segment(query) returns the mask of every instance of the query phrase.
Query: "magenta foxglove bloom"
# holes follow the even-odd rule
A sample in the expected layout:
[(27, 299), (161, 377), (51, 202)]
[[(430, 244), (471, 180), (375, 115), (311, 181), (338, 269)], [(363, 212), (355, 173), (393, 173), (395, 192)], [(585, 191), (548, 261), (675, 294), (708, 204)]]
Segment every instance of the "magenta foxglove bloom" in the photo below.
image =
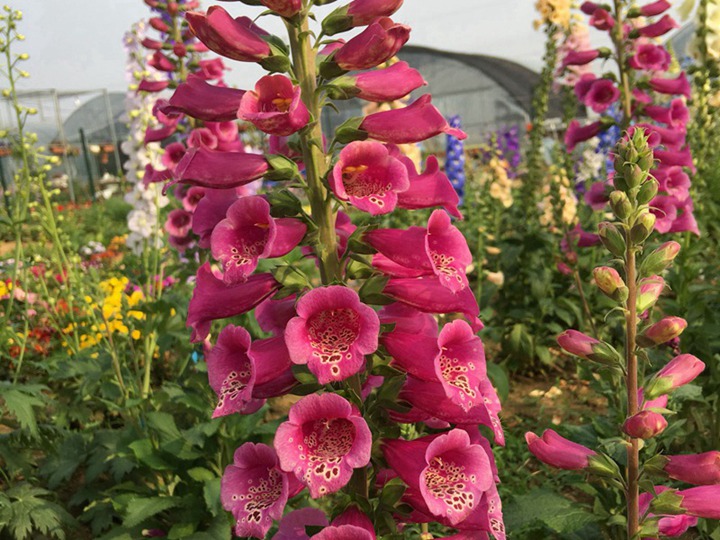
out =
[(196, 74), (206, 80), (219, 80), (223, 78), (225, 67), (221, 58), (216, 58), (208, 60), (199, 60), (199, 70)]
[(177, 129), (176, 124), (161, 124), (156, 128), (148, 128), (145, 133), (144, 140), (144, 144), (161, 141), (171, 136)]
[(670, 316), (672, 317), (666, 317), (646, 328), (639, 337), (638, 342), (641, 346), (653, 346), (663, 344), (681, 335), (684, 330), (687, 326), (687, 321), (679, 317)]
[(408, 494), (419, 503), (419, 511), (456, 527), (474, 513), (482, 510), (481, 501), (484, 493), (490, 490), (494, 483), (490, 460), (485, 450), (481, 445), (472, 443), (467, 432), (460, 429), (454, 429), (444, 434), (424, 437), (410, 441), (396, 440), (384, 440), (383, 445), (383, 453), (388, 463), (408, 486)]
[(684, 71), (680, 75), (675, 78), (665, 78), (655, 77), (650, 79), (649, 82), (650, 87), (655, 91), (659, 93), (673, 95), (682, 95), (689, 99), (691, 96), (691, 86)]
[(601, 8), (596, 8), (593, 12), (589, 21), (589, 24), (597, 29), (602, 31), (606, 31), (614, 28), (615, 24), (615, 20), (612, 14), (605, 9)]
[(138, 85), (138, 91), (154, 93), (160, 92), (165, 89), (169, 86), (170, 82), (169, 80), (160, 80), (154, 81), (143, 79)]
[(385, 145), (372, 141), (355, 141), (347, 145), (339, 154), (338, 160), (328, 178), (331, 189), (342, 200), (348, 200), (356, 207), (373, 215), (387, 214), (393, 211), (397, 204), (398, 192), (406, 191), (409, 187), (408, 173), (404, 163), (392, 156)]
[(295, 306), (296, 300), (295, 294), (279, 300), (269, 299), (260, 304), (255, 311), (255, 317), (260, 327), (264, 332), (271, 333), (275, 335), (283, 335), (288, 321), (296, 316)]
[(659, 37), (669, 32), (674, 29), (679, 27), (678, 23), (673, 18), (668, 15), (664, 15), (661, 19), (653, 23), (637, 29), (638, 34), (643, 37), (650, 38), (654, 38)]
[(607, 185), (603, 182), (594, 182), (584, 195), (584, 201), (594, 210), (601, 210), (605, 208), (609, 200)]
[(194, 212), (201, 199), (205, 196), (207, 189), (201, 187), (191, 186), (186, 192), (181, 201), (184, 209), (192, 213)]
[(187, 326), (193, 329), (191, 338), (193, 342), (203, 341), (209, 333), (212, 321), (242, 314), (248, 312), (279, 289), (280, 285), (271, 274), (256, 274), (250, 277), (247, 282), (236, 285), (227, 285), (221, 279), (214, 276), (209, 263), (205, 263), (198, 269), (196, 285), (188, 307)]
[(352, 0), (347, 7), (347, 13), (352, 19), (352, 27), (368, 25), (379, 17), (388, 17), (395, 13), (403, 4), (403, 0)]
[(333, 80), (332, 84), (342, 88), (345, 97), (358, 97), (367, 101), (380, 102), (391, 102), (402, 98), (418, 88), (427, 84), (420, 73), (403, 61), (399, 61), (386, 68), (363, 72), (358, 74), (344, 76)]
[(582, 127), (577, 120), (572, 120), (568, 126), (565, 134), (564, 141), (568, 151), (573, 151), (577, 144), (588, 140), (599, 134), (602, 129), (602, 123), (599, 121), (593, 122)]
[(261, 0), (261, 3), (266, 7), (274, 11), (285, 18), (290, 18), (298, 14), (302, 9), (302, 0)]
[(658, 435), (666, 428), (668, 424), (666, 419), (660, 414), (656, 412), (648, 410), (644, 410), (626, 419), (622, 430), (631, 437), (642, 439), (649, 439)]
[(281, 337), (269, 338), (251, 343), (250, 335), (244, 328), (228, 325), (219, 334), (217, 343), (207, 355), (207, 366), (210, 385), (218, 396), (218, 403), (213, 414), (213, 418), (235, 413), (249, 414), (256, 411), (262, 406), (265, 398), (286, 392), (295, 382), (291, 369), (291, 364), (285, 343)]
[(147, 64), (159, 71), (169, 72), (173, 72), (176, 70), (176, 66), (174, 62), (170, 60), (167, 56), (160, 51), (156, 51), (150, 58)]
[(202, 148), (210, 150), (214, 150), (218, 148), (218, 140), (217, 138), (210, 129), (204, 127), (194, 129), (191, 131), (187, 139), (188, 148)]
[(600, 51), (596, 49), (591, 50), (577, 51), (568, 51), (562, 61), (562, 68), (565, 68), (569, 66), (579, 66), (588, 64), (600, 56)]
[(720, 519), (720, 485), (713, 485), (711, 486), (703, 486), (677, 491), (673, 494), (682, 499), (679, 503), (681, 509), (685, 511), (688, 515), (704, 518), (718, 520)]
[(225, 87), (210, 85), (197, 75), (190, 74), (186, 82), (179, 85), (167, 103), (161, 106), (160, 110), (168, 115), (182, 113), (200, 120), (214, 122), (229, 121), (237, 119), (237, 111), (242, 97), (245, 93), (244, 91)]
[(380, 325), (377, 313), (371, 308), (361, 302), (357, 293), (352, 289), (341, 286), (328, 286), (314, 289), (301, 297), (296, 306), (297, 316), (289, 321), (285, 331), (285, 338), (288, 345), (292, 361), (297, 364), (306, 364), (321, 384), (344, 380), (362, 370), (365, 364), (365, 355), (373, 353), (377, 350)]
[(525, 438), (530, 452), (542, 462), (554, 467), (567, 470), (578, 470), (587, 468), (589, 465), (589, 457), (596, 455), (596, 452), (588, 448), (564, 438), (552, 430), (547, 430), (539, 437), (530, 431), (525, 434)]
[(679, 216), (673, 223), (669, 233), (676, 233), (689, 231), (700, 237), (700, 233), (697, 222), (693, 214), (693, 200), (689, 197), (677, 208), (682, 212)]
[(203, 44), (218, 54), (237, 61), (256, 62), (270, 56), (271, 52), (270, 46), (261, 38), (263, 32), (245, 17), (233, 19), (227, 11), (219, 6), (211, 6), (206, 13), (196, 12), (186, 12), (186, 19), (192, 31)]
[(665, 107), (657, 105), (646, 105), (643, 109), (643, 113), (650, 117), (653, 121), (663, 123), (673, 127), (683, 127), (688, 123), (690, 118), (688, 109), (684, 101), (680, 98), (675, 98), (670, 103), (670, 107)]
[(209, 150), (202, 148), (193, 148), (188, 151), (176, 168), (173, 181), (167, 184), (165, 188), (176, 183), (181, 183), (217, 189), (227, 189), (241, 186), (249, 183), (263, 176), (270, 169), (264, 155), (240, 152), (226, 152)]
[(653, 170), (653, 174), (659, 183), (659, 189), (668, 193), (679, 201), (685, 201), (689, 196), (690, 180), (689, 176), (685, 173), (681, 167), (677, 166)]
[(226, 468), (221, 481), (221, 500), (224, 508), (232, 512), (236, 521), (235, 532), (236, 536), (264, 538), (274, 521), (281, 518), (289, 496), (293, 496), (299, 491), (295, 482), (279, 468), (278, 457), (272, 448), (263, 444), (245, 443), (236, 450), (233, 463)]
[(372, 522), (367, 515), (362, 512), (358, 507), (353, 505), (348, 507), (344, 512), (333, 520), (331, 524), (333, 526), (338, 527), (346, 525), (351, 525), (365, 530), (369, 533), (372, 540), (376, 540), (376, 536)]
[(640, 7), (640, 12), (642, 16), (646, 17), (650, 17), (654, 16), (659, 15), (668, 10), (671, 6), (670, 2), (666, 0), (657, 0), (655, 1)]
[(664, 279), (658, 275), (640, 279), (637, 296), (637, 309), (638, 313), (642, 313), (654, 306), (660, 296), (664, 290), (666, 284)]
[(665, 71), (669, 69), (671, 61), (671, 56), (663, 46), (650, 43), (644, 43), (638, 45), (634, 55), (629, 60), (630, 65), (633, 69), (651, 71)]
[(669, 477), (679, 481), (696, 485), (713, 485), (720, 484), (720, 451), (715, 450), (699, 454), (663, 456), (664, 465), (663, 470)]
[(373, 258), (373, 265), (378, 266), (383, 272), (399, 277), (412, 277), (436, 275), (441, 285), (456, 293), (468, 287), (466, 269), (472, 262), (472, 256), (462, 233), (452, 225), (448, 214), (441, 210), (436, 210), (431, 214), (427, 228), (411, 227), (407, 230), (389, 229), (379, 229), (366, 233), (364, 237), (369, 244), (380, 253)]
[(594, 80), (584, 97), (583, 103), (590, 107), (594, 112), (600, 113), (606, 111), (611, 105), (617, 101), (620, 96), (620, 92), (612, 80), (602, 78)]
[(685, 147), (680, 150), (660, 150), (658, 149), (654, 150), (654, 157), (663, 165), (668, 167), (673, 166), (687, 167), (694, 173), (697, 171), (693, 163), (692, 156), (689, 147)]
[(445, 133), (462, 140), (468, 136), (461, 130), (450, 127), (447, 121), (443, 116), (432, 104), (430, 94), (424, 94), (407, 107), (375, 113), (365, 117), (360, 125), (359, 129), (366, 132), (369, 138), (388, 143), (401, 144), (419, 142), (440, 134)]
[(455, 293), (446, 287), (434, 276), (424, 276), (417, 278), (391, 278), (383, 290), (383, 294), (426, 313), (462, 313), (476, 332), (484, 327), (479, 318), (479, 306), (470, 288), (466, 287)]
[(191, 230), (192, 214), (183, 209), (175, 209), (169, 212), (164, 228), (169, 234), (176, 237), (186, 237)]
[(645, 390), (645, 395), (651, 398), (666, 394), (694, 380), (705, 368), (705, 364), (699, 359), (693, 355), (689, 354), (681, 354), (673, 359), (655, 375)]
[(367, 424), (358, 411), (346, 400), (338, 394), (310, 394), (301, 399), (290, 408), (288, 420), (279, 426), (274, 441), (282, 470), (294, 473), (297, 479), (309, 488), (311, 497), (316, 498), (338, 491), (346, 485), (352, 475), (353, 469), (366, 467), (370, 460), (372, 436)]
[(374, 536), (370, 532), (363, 528), (352, 525), (342, 525), (338, 526), (330, 526), (325, 528), (318, 533), (312, 536), (311, 539), (316, 540), (373, 540)]
[(216, 225), (211, 236), (211, 249), (213, 257), (222, 264), (224, 281), (229, 284), (246, 281), (255, 269), (259, 259), (284, 256), (297, 246), (304, 236), (307, 228), (302, 221), (292, 218), (272, 218), (270, 214), (270, 205), (265, 199), (259, 196), (242, 197), (234, 202), (227, 211), (226, 218)]
[(650, 210), (656, 217), (655, 229), (662, 234), (669, 232), (673, 223), (677, 218), (677, 209), (679, 202), (675, 197), (659, 195), (655, 197), (651, 202)]
[(428, 156), (424, 173), (418, 174), (415, 165), (411, 159), (401, 154), (397, 146), (390, 152), (404, 163), (409, 175), (410, 186), (407, 190), (398, 194), (398, 207), (411, 210), (429, 208), (440, 206), (444, 208), (449, 214), (461, 220), (463, 215), (458, 211), (459, 197), (446, 174), (440, 170), (439, 162), (435, 156)]
[(192, 231), (200, 237), (199, 246), (203, 248), (209, 248), (210, 244), (211, 234), (217, 224), (225, 218), (227, 210), (237, 199), (248, 194), (246, 187), (239, 187), (231, 190), (221, 189), (212, 189), (193, 186), (188, 192), (193, 189), (204, 189), (204, 195), (198, 202), (193, 214)]
[(290, 79), (283, 75), (268, 75), (259, 79), (255, 86), (254, 91), (248, 91), (242, 97), (238, 111), (238, 116), (254, 125), (263, 132), (279, 136), (288, 136), (300, 130), (308, 123), (310, 116), (308, 111), (301, 99), (301, 90), (299, 86), (294, 85)]
[(409, 39), (410, 27), (393, 22), (389, 17), (381, 17), (376, 19), (359, 34), (351, 39), (336, 51), (332, 59), (341, 69), (347, 71), (369, 69), (385, 62), (395, 55)]
[(182, 142), (174, 142), (167, 145), (161, 159), (162, 164), (169, 170), (173, 171), (184, 156), (187, 150), (185, 146)]

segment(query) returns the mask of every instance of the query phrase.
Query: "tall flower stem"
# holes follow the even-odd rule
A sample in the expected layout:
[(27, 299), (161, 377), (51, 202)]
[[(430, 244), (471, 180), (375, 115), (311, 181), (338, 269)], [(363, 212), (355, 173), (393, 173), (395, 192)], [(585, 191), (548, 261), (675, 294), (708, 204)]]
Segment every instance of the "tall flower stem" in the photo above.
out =
[(614, 0), (616, 23), (612, 33), (612, 38), (614, 46), (620, 81), (621, 103), (623, 115), (621, 131), (627, 129), (630, 123), (632, 115), (632, 90), (629, 72), (627, 68), (624, 35), (623, 36), (624, 23), (623, 10), (626, 3), (622, 0)]
[(291, 23), (287, 24), (295, 75), (301, 88), (302, 99), (312, 118), (310, 124), (299, 134), (307, 178), (307, 194), (311, 208), (311, 216), (318, 228), (318, 236), (316, 251), (319, 260), (322, 283), (326, 285), (340, 279), (340, 265), (337, 253), (337, 241), (335, 229), (336, 215), (332, 206), (332, 201), (322, 181), (328, 167), (327, 159), (323, 150), (323, 137), (321, 125), (321, 109), (317, 93), (315, 51), (311, 45), (307, 14), (298, 26)]
[[(638, 383), (636, 347), (637, 321), (637, 289), (636, 266), (636, 254), (635, 249), (629, 241), (625, 257), (626, 283), (629, 291), (626, 306), (626, 346), (625, 350), (627, 375), (626, 379), (628, 418), (638, 413)], [(627, 525), (628, 539), (634, 539), (639, 529), (639, 440), (631, 437), (627, 449), (627, 488)]]

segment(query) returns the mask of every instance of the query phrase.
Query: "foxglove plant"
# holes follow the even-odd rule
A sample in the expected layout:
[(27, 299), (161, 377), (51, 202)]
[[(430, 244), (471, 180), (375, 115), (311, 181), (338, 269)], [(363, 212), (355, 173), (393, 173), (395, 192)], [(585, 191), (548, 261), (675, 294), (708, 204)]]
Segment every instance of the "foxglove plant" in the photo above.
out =
[[(617, 146), (614, 161), (614, 190), (610, 195), (610, 205), (617, 221), (600, 223), (600, 239), (621, 267), (620, 272), (609, 266), (595, 268), (595, 282), (601, 292), (613, 301), (624, 315), (625, 329), (625, 357), (609, 343), (570, 329), (558, 337), (558, 343), (564, 351), (585, 361), (594, 362), (618, 375), (613, 380), (622, 381), (625, 393), (625, 421), (622, 428), (627, 456), (624, 475), (610, 455), (563, 440), (556, 434), (547, 432), (541, 440), (530, 432), (527, 436), (530, 451), (543, 462), (562, 469), (581, 469), (607, 480), (609, 484), (622, 489), (626, 503), (627, 539), (660, 535), (677, 536), (696, 523), (695, 517), (718, 519), (717, 504), (720, 497), (720, 463), (716, 452), (694, 455), (666, 456), (659, 453), (657, 445), (644, 443), (658, 437), (668, 425), (667, 395), (677, 388), (693, 380), (704, 369), (704, 363), (690, 354), (680, 354), (643, 384), (643, 376), (650, 368), (650, 349), (662, 346), (680, 335), (688, 324), (680, 317), (665, 317), (655, 321), (652, 312), (666, 284), (660, 274), (670, 266), (679, 249), (679, 244), (669, 241), (647, 254), (646, 241), (655, 228), (656, 219), (650, 208), (659, 183), (651, 174), (654, 164), (653, 151), (649, 143), (652, 133), (636, 128), (626, 133)], [(656, 486), (645, 480), (650, 474), (702, 486), (685, 490)]]
[[(401, 61), (381, 68), (409, 38), (410, 28), (390, 19), (403, 0), (354, 0), (330, 13), (321, 24), (325, 37), (359, 27), (356, 37), (322, 42), (309, 29), (313, 5), (326, 2), (262, 0), (269, 13), (282, 19), (288, 31), (289, 47), (245, 18), (235, 18), (219, 6), (186, 15), (194, 34), (212, 50), (232, 60), (257, 63), (270, 72), (244, 93), (189, 80), (180, 84), (168, 103), (192, 117), (233, 112), (269, 135), (274, 154), (252, 155), (229, 148), (196, 148), (185, 153), (173, 170), (173, 182), (211, 190), (199, 202), (190, 226), (207, 238), (217, 265), (207, 262), (199, 270), (186, 324), (193, 329), (193, 340), (207, 343), (209, 382), (219, 398), (214, 416), (256, 412), (266, 399), (290, 393), (303, 396), (290, 407), (288, 418), (278, 428), (272, 447), (247, 443), (239, 448), (221, 480), (222, 504), (236, 517), (235, 534), (263, 538), (278, 519), (277, 538), (308, 537), (305, 526), (322, 528), (313, 538), (371, 538), (419, 526), (427, 538), (431, 522), (478, 537), (505, 538), (496, 469), (490, 443), (478, 429), (485, 424), (498, 444), (503, 444), (499, 399), (488, 378), (477, 303), (470, 290), (465, 268), (472, 262), (467, 243), (449, 216), (460, 217), (457, 194), (435, 158), (429, 158), (422, 172), (396, 146), (447, 133), (464, 140), (464, 132), (450, 126), (425, 94), (405, 108), (387, 110), (348, 120), (333, 133), (324, 133), (319, 118), (331, 100), (356, 97), (372, 102), (398, 98), (425, 84), (421, 76)], [(380, 216), (399, 209), (434, 209), (426, 226), (403, 230), (353, 226), (347, 212)], [(255, 341), (244, 328), (227, 324), (214, 339), (212, 322), (253, 311), (261, 329), (272, 336)], [(331, 519), (308, 507), (282, 516), (287, 500), (306, 489), (308, 497), (330, 499)], [(237, 191), (261, 176), (274, 182), (266, 195), (247, 197)], [(308, 263), (299, 263), (295, 255), (280, 259), (298, 245)]]

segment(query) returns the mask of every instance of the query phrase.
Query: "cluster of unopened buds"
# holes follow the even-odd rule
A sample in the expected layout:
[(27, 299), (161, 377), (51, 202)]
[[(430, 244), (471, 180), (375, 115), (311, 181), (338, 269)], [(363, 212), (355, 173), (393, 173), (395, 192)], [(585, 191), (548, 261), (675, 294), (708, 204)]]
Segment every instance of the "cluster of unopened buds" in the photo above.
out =
[[(561, 68), (577, 74), (574, 78), (574, 91), (579, 101), (595, 113), (601, 115), (599, 119), (582, 125), (577, 119), (570, 122), (565, 135), (566, 146), (571, 152), (579, 143), (589, 140), (617, 123), (611, 113), (612, 106), (620, 102), (627, 112), (624, 125), (640, 126), (647, 132), (656, 162), (651, 173), (658, 181), (658, 192), (650, 203), (650, 210), (657, 218), (655, 229), (660, 233), (691, 232), (699, 234), (693, 211), (688, 172), (696, 172), (691, 153), (686, 141), (687, 127), (690, 116), (685, 100), (691, 98), (691, 86), (684, 71), (668, 77), (672, 64), (671, 55), (659, 39), (678, 25), (667, 12), (672, 5), (667, 0), (660, 0), (640, 6), (625, 6), (624, 1), (611, 5), (584, 1), (580, 10), (588, 17), (590, 26), (609, 35), (615, 44), (614, 51), (604, 47), (592, 49), (586, 41), (582, 50), (564, 49), (561, 61)], [(591, 186), (586, 198), (596, 207), (604, 207), (612, 187), (610, 177), (607, 182), (599, 182)], [(589, 71), (585, 71), (594, 60), (605, 61), (612, 58), (618, 63), (618, 72), (605, 72), (599, 77)], [(623, 86), (633, 89), (631, 94), (623, 95)]]
[[(271, 154), (261, 155), (206, 141), (220, 140), (219, 132), (207, 129), (167, 167), (171, 181), (204, 190), (189, 223), (217, 263), (201, 265), (186, 319), (194, 342), (205, 342), (209, 383), (219, 398), (213, 416), (254, 413), (270, 398), (290, 393), (300, 396), (276, 432), (273, 445), (247, 443), (238, 448), (222, 479), (221, 497), (224, 507), (236, 516), (236, 535), (264, 537), (278, 519), (276, 538), (367, 539), (432, 522), (460, 531), (458, 538), (505, 538), (493, 451), (479, 426), (503, 445), (499, 400), (487, 374), (478, 307), (465, 273), (472, 260), (466, 241), (450, 217), (460, 218), (457, 193), (433, 156), (421, 172), (397, 147), (446, 133), (463, 140), (465, 133), (451, 127), (425, 94), (406, 107), (350, 119), (326, 137), (320, 125), (321, 108), (332, 100), (357, 98), (372, 102), (393, 102), (426, 84), (421, 75), (404, 61), (374, 70), (395, 56), (409, 38), (410, 28), (390, 19), (403, 0), (355, 0), (334, 10), (322, 22), (322, 41), (309, 29), (313, 6), (328, 1), (242, 0), (246, 4), (266, 6), (271, 14), (282, 18), (288, 31), (289, 47), (246, 17), (235, 18), (219, 5), (185, 14), (192, 33), (213, 52), (235, 61), (256, 63), (269, 71), (250, 91), (234, 90), (191, 75), (157, 110), (169, 121), (182, 115), (225, 127), (241, 118), (269, 136)], [(376, 216), (398, 209), (434, 209), (425, 227), (402, 229), (357, 228), (340, 206)], [(228, 323), (211, 343), (212, 322), (253, 311), (261, 329), (271, 337), (254, 340), (245, 328)], [(306, 489), (312, 499), (333, 497), (331, 520), (318, 509), (304, 507), (283, 515), (288, 500)], [(266, 194), (248, 195), (241, 190), (262, 177), (273, 182)], [(361, 31), (348, 40), (326, 38), (355, 28)], [(300, 252), (309, 265), (290, 252)]]
[[(679, 337), (688, 324), (681, 317), (667, 316), (654, 320), (653, 310), (666, 286), (661, 273), (671, 265), (680, 248), (678, 242), (668, 241), (645, 254), (645, 243), (655, 228), (656, 218), (650, 207), (660, 183), (650, 175), (654, 162), (650, 141), (652, 132), (637, 128), (626, 134), (617, 145), (614, 163), (614, 190), (608, 198), (617, 222), (604, 222), (599, 225), (599, 237), (613, 257), (622, 264), (621, 272), (608, 265), (594, 269), (594, 281), (601, 292), (614, 301), (625, 315), (626, 327), (625, 358), (609, 343), (575, 330), (568, 330), (558, 337), (558, 344), (567, 353), (623, 375), (627, 397), (627, 416), (621, 428), (626, 438), (627, 464), (625, 474), (610, 455), (573, 443), (550, 429), (540, 437), (531, 432), (525, 435), (530, 451), (543, 462), (561, 469), (586, 470), (591, 474), (613, 481), (624, 489), (628, 514), (628, 538), (638, 537), (677, 536), (696, 524), (698, 517), (720, 519), (720, 452), (714, 451), (693, 455), (664, 455), (657, 452), (657, 445), (645, 446), (639, 443), (659, 436), (668, 425), (668, 397), (673, 391), (694, 380), (704, 370), (704, 363), (691, 354), (679, 354), (642, 384), (642, 375), (650, 365), (652, 349), (667, 350), (666, 344)], [(642, 484), (645, 493), (639, 493), (640, 480), (645, 475), (654, 475), (695, 485), (687, 490)]]

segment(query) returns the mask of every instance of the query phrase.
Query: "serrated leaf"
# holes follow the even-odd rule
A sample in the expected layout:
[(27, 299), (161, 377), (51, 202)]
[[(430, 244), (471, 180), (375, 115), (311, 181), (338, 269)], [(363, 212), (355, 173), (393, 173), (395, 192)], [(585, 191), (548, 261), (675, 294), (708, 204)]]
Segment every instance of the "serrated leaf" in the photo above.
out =
[(128, 527), (134, 527), (140, 524), (146, 520), (165, 510), (178, 506), (181, 500), (176, 497), (152, 497), (150, 498), (135, 498), (130, 501), (127, 507), (125, 517), (123, 521), (123, 526)]
[(34, 407), (43, 406), (44, 400), (37, 395), (44, 386), (34, 385), (9, 387), (9, 383), (1, 389), (0, 396), (5, 403), (5, 407), (10, 415), (15, 417), (20, 424), (22, 428), (27, 429), (33, 438), (38, 436), (38, 427)]

